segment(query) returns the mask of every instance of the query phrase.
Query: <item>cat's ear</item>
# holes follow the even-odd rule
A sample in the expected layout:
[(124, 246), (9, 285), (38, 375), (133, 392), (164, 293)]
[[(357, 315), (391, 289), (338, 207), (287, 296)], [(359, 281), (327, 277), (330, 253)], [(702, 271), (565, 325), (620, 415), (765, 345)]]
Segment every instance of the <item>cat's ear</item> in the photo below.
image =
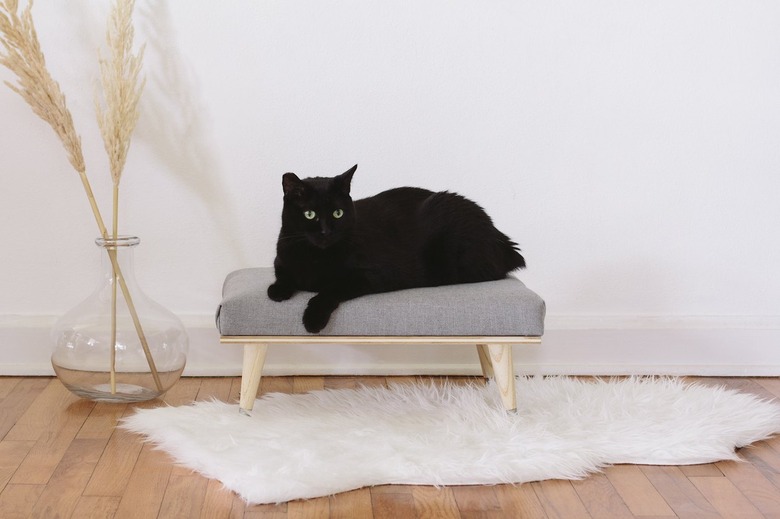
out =
[(283, 175), (282, 182), (283, 190), (285, 197), (297, 197), (303, 195), (304, 186), (303, 182), (293, 173), (286, 173)]
[(346, 195), (349, 195), (351, 186), (351, 181), (354, 174), (358, 166), (357, 164), (345, 172), (333, 178), (333, 185), (337, 190)]

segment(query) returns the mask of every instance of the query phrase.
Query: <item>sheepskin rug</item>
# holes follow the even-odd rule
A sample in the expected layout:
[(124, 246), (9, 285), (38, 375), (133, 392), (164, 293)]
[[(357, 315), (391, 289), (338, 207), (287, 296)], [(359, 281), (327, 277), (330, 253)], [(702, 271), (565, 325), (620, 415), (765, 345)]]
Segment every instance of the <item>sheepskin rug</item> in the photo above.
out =
[(141, 434), (171, 455), (176, 462), (217, 480), (252, 504), (271, 503), (328, 495), (362, 487), (383, 484), (455, 485), (517, 483), (556, 478), (577, 479), (610, 464), (695, 464), (738, 458), (735, 449), (780, 432), (780, 404), (748, 394), (663, 378), (634, 378), (614, 380), (581, 380), (562, 377), (517, 379), (519, 412), (507, 415), (501, 405), (496, 388), (490, 385), (394, 385), (389, 388), (322, 390), (304, 394), (268, 394), (257, 400), (250, 417), (239, 414), (237, 405), (214, 401), (182, 406), (139, 410), (124, 421), (121, 427)]

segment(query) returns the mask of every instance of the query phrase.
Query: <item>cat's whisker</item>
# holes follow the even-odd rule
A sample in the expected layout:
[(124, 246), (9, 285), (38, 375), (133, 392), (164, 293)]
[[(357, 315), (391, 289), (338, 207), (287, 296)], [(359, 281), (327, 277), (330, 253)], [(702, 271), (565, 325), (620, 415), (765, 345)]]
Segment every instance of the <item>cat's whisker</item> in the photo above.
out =
[(279, 241), (299, 240), (304, 241), (307, 239), (305, 234), (304, 233), (300, 233), (300, 234), (287, 235), (279, 237)]

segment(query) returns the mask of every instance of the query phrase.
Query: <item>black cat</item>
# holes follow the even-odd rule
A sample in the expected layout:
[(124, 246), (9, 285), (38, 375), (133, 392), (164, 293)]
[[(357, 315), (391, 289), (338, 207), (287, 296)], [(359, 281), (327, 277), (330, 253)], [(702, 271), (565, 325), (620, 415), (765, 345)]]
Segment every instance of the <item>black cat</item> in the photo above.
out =
[(368, 294), (410, 288), (477, 282), (502, 279), (511, 271), (526, 266), (516, 243), (495, 228), (490, 218), (479, 205), (455, 193), (430, 191), (411, 187), (396, 188), (353, 202), (350, 196), (351, 181), (356, 166), (333, 178), (316, 177), (302, 180), (292, 173), (284, 174), (282, 180), (284, 199), (281, 228), (274, 265), (276, 280), (268, 289), (268, 296), (275, 301), (287, 300), (298, 290), (318, 292), (309, 302), (303, 316), (303, 324), (310, 333), (317, 333), (326, 326), (333, 311), (344, 301)]

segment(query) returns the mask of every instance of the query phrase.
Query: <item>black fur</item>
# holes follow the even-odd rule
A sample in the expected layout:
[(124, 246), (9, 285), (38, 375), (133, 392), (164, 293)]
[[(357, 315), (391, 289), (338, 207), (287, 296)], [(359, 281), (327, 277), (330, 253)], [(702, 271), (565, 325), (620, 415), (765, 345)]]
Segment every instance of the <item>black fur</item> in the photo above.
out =
[(368, 294), (409, 288), (477, 282), (502, 279), (511, 271), (526, 266), (516, 243), (495, 228), (490, 218), (479, 205), (455, 193), (430, 191), (411, 187), (396, 188), (353, 202), (349, 195), (351, 180), (357, 166), (334, 178), (315, 177), (302, 180), (292, 173), (283, 174), (284, 206), (275, 262), (276, 281), (268, 289), (268, 296), (275, 301), (287, 300), (298, 290), (318, 292), (309, 302), (303, 316), (303, 324), (310, 333), (317, 333), (326, 326), (333, 311), (344, 301)]

